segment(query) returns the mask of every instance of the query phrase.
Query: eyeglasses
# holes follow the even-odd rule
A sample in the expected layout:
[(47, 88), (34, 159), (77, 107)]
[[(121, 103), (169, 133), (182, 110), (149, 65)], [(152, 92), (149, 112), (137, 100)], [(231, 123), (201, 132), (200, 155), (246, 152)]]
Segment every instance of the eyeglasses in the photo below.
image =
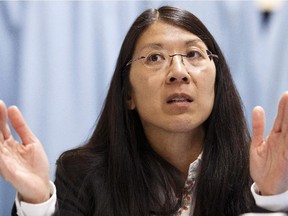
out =
[[(141, 56), (134, 59), (132, 59), (125, 65), (128, 66), (132, 64), (132, 63), (137, 61), (141, 61), (146, 68), (153, 70), (160, 70), (172, 64), (173, 59), (176, 55), (181, 57), (181, 61), (186, 67), (190, 67), (203, 69), (213, 58), (217, 58), (218, 60), (218, 55), (212, 53), (211, 51), (199, 48), (200, 47), (191, 47), (187, 50), (186, 54), (177, 53), (173, 54), (167, 54), (169, 53), (165, 50), (160, 51), (156, 50), (148, 52), (149, 53), (145, 56)], [(170, 60), (169, 58), (171, 58), (171, 62)]]

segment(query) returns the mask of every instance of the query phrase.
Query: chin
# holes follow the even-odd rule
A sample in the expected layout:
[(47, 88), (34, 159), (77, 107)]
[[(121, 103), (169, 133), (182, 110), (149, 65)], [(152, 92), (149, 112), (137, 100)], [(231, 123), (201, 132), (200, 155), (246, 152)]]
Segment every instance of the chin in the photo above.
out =
[(203, 127), (202, 126), (203, 122), (194, 122), (191, 120), (186, 119), (183, 121), (177, 121), (171, 122), (168, 126), (170, 129), (170, 131), (181, 133), (183, 133), (190, 132), (196, 130), (200, 130), (198, 129)]

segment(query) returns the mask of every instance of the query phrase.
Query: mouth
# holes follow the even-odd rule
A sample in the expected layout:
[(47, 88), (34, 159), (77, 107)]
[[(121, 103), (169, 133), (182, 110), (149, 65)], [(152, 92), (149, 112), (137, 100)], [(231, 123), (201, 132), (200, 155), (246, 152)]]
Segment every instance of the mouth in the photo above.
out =
[(167, 100), (168, 105), (169, 104), (176, 103), (188, 103), (186, 102), (190, 103), (194, 101), (192, 99), (189, 95), (185, 94), (174, 94), (170, 96), (169, 96)]

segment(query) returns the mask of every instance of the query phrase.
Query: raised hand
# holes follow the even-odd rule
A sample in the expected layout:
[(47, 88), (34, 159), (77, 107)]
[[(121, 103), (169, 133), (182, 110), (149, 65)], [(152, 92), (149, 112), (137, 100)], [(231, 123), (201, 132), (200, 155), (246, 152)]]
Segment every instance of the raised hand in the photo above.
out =
[[(21, 113), (17, 107), (13, 106), (7, 109), (3, 101), (0, 101), (0, 175), (12, 185), (20, 194), (23, 201), (31, 203), (40, 203), (48, 200), (50, 195), (49, 186), (49, 163), (43, 147), (37, 138), (28, 127)], [(8, 117), (13, 127), (20, 138), (22, 143), (17, 142), (11, 133), (11, 131), (7, 123)]]
[(252, 114), (252, 143), (250, 149), (250, 169), (251, 177), (259, 188), (262, 195), (270, 195), (283, 193), (288, 190), (288, 92), (285, 92), (281, 98), (278, 108), (278, 113), (270, 133), (266, 139), (264, 139), (265, 117), (264, 110), (260, 107), (255, 107)]

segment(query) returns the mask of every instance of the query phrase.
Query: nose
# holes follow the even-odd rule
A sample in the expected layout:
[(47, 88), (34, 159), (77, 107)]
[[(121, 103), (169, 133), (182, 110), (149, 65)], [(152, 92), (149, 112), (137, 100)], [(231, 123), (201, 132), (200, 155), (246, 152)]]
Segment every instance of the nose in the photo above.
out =
[(183, 61), (183, 58), (181, 54), (175, 54), (171, 56), (171, 61), (169, 66), (166, 81), (167, 84), (180, 83), (190, 83), (191, 79), (190, 74), (189, 74), (185, 65)]

